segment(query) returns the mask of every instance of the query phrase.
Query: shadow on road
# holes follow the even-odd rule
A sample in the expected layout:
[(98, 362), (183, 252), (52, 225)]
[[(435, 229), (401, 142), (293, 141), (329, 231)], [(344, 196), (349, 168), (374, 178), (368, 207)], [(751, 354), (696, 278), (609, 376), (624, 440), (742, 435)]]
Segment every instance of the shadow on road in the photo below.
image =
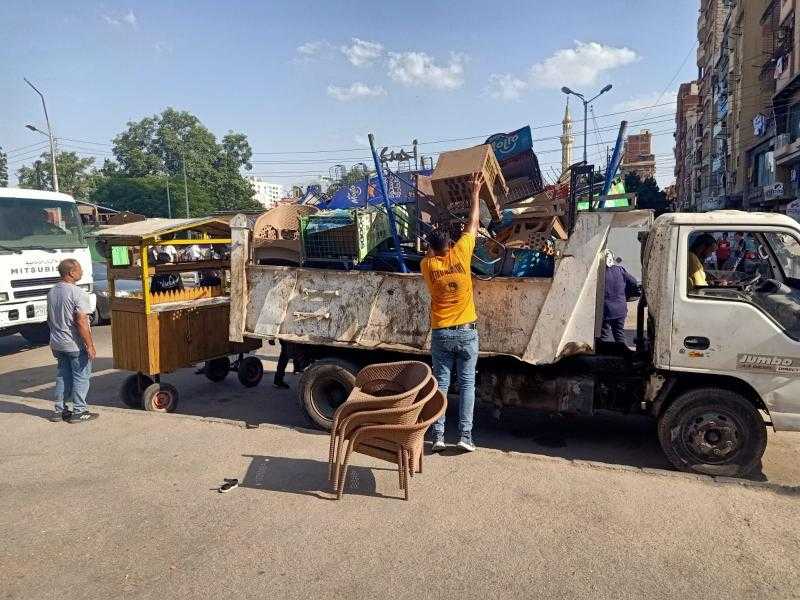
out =
[[(273, 456), (245, 455), (243, 457), (252, 459), (241, 485), (248, 488), (311, 496), (331, 501), (336, 498), (328, 483), (328, 463), (324, 461)], [(373, 470), (397, 470), (393, 469), (370, 468), (357, 466), (350, 464), (348, 468), (345, 494), (375, 497), (391, 497), (376, 492), (376, 482)]]
[(5, 413), (13, 413), (26, 414), (48, 420), (53, 413), (53, 411), (29, 406), (27, 405), (12, 402), (0, 401), (0, 414)]

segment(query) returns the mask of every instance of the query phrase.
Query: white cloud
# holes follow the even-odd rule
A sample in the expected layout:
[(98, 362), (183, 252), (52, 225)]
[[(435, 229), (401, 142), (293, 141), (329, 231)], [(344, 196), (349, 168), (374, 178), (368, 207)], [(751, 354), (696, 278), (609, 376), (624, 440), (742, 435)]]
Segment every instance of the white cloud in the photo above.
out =
[(153, 47), (158, 54), (170, 54), (173, 50), (172, 46), (168, 43), (164, 42), (156, 42)]
[(296, 51), (298, 55), (295, 59), (296, 62), (303, 63), (308, 63), (320, 59), (329, 57), (333, 48), (331, 44), (324, 40), (318, 40), (314, 41), (309, 41), (297, 47)]
[(378, 97), (386, 95), (386, 90), (380, 86), (371, 87), (361, 82), (356, 82), (347, 87), (329, 85), (327, 89), (328, 95), (337, 100), (344, 102), (362, 98)]
[(123, 15), (117, 16), (110, 14), (104, 14), (100, 16), (106, 23), (114, 27), (119, 27), (125, 24), (134, 29), (138, 27), (138, 20), (131, 8), (127, 10), (129, 11)]
[(508, 101), (519, 101), (522, 95), (529, 87), (529, 83), (510, 74), (492, 74), (489, 78), (489, 82), (486, 91), (492, 98)]
[(530, 72), (533, 85), (540, 87), (557, 89), (563, 86), (577, 86), (594, 84), (603, 72), (615, 69), (632, 63), (639, 59), (638, 53), (626, 47), (616, 47), (608, 46), (595, 42), (584, 43), (579, 41), (575, 41), (575, 47), (556, 51), (553, 55), (540, 62), (533, 65)]
[(384, 47), (380, 43), (367, 41), (352, 37), (350, 46), (341, 46), (340, 50), (351, 64), (357, 67), (369, 66), (383, 55)]
[[(678, 90), (674, 90), (664, 93), (663, 95), (657, 92), (635, 96), (614, 105), (613, 110), (618, 112), (645, 109), (652, 107), (653, 111), (662, 113), (675, 110)], [(656, 105), (666, 105), (664, 106), (654, 106)]]
[(441, 90), (453, 90), (462, 86), (464, 82), (464, 65), (466, 58), (463, 54), (451, 53), (449, 64), (442, 66), (435, 64), (432, 57), (423, 52), (389, 53), (389, 76), (395, 81), (408, 86), (428, 87)]
[(138, 21), (135, 15), (130, 8), (127, 13), (122, 17), (122, 21), (126, 23), (132, 27), (132, 28), (136, 28), (138, 24)]

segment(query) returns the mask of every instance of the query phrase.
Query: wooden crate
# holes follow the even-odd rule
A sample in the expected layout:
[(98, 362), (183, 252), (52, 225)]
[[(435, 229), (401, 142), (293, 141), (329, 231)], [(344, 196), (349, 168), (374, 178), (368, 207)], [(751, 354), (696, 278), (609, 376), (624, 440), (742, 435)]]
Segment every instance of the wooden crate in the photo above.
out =
[(468, 214), (471, 200), (471, 179), (477, 173), (483, 173), (484, 183), (480, 195), (493, 219), (499, 219), (503, 200), (508, 190), (507, 186), (491, 145), (485, 144), (466, 149), (446, 152), (441, 154), (431, 178), (431, 183), (436, 201), (452, 213), (458, 215)]

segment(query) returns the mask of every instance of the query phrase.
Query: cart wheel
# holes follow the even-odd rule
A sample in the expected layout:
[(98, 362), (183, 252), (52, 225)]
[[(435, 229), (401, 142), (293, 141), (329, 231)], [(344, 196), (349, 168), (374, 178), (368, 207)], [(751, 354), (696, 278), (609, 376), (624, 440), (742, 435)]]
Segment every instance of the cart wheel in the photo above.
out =
[(132, 408), (142, 409), (142, 398), (144, 390), (153, 384), (153, 380), (149, 377), (141, 373), (137, 373), (126, 378), (121, 389), (120, 398), (125, 405)]
[(205, 376), (210, 380), (214, 382), (221, 382), (226, 378), (231, 369), (230, 359), (227, 357), (213, 359), (205, 362), (204, 371)]
[(176, 388), (169, 384), (161, 382), (162, 383), (154, 383), (144, 390), (142, 402), (145, 410), (157, 412), (172, 412), (176, 409), (178, 402), (178, 392)]
[(241, 384), (246, 387), (254, 387), (258, 385), (263, 376), (263, 366), (261, 360), (254, 356), (248, 356), (239, 361), (237, 372), (238, 378)]

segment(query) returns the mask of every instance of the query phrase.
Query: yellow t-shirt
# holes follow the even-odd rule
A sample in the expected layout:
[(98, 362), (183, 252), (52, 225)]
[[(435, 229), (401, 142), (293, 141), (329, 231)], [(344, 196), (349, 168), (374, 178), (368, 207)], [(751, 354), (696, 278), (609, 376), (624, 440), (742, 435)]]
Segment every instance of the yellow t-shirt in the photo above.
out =
[(699, 287), (707, 287), (708, 285), (704, 268), (700, 260), (693, 252), (689, 252), (688, 257), (688, 280), (689, 290)]
[(471, 269), (471, 258), (476, 242), (475, 234), (464, 233), (455, 245), (449, 249), (445, 257), (434, 256), (424, 258), (421, 263), (421, 270), (431, 297), (431, 328), (436, 329), (474, 322), (477, 318), (473, 296)]

